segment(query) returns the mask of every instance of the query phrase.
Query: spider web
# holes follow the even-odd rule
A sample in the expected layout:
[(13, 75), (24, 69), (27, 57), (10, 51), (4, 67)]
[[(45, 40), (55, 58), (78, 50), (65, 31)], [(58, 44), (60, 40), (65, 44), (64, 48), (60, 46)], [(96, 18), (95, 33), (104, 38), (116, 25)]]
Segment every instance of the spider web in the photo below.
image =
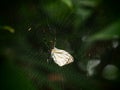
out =
[[(76, 62), (76, 61), (72, 64), (64, 66), (65, 67), (60, 67), (54, 63), (54, 61), (49, 57), (51, 57), (50, 52), (51, 54), (51, 49), (53, 48), (55, 43), (56, 43), (55, 47), (59, 47), (68, 51), (69, 52), (73, 53), (72, 47), (74, 47), (70, 42), (74, 35), (74, 31), (73, 29), (75, 28), (74, 23), (76, 19), (76, 16), (74, 10), (73, 10), (62, 2), (58, 1), (52, 2), (47, 3), (46, 0), (44, 1), (46, 2), (42, 1), (39, 2), (40, 6), (37, 6), (38, 10), (38, 13), (35, 20), (32, 21), (32, 24), (29, 24), (28, 29), (26, 32), (21, 32), (19, 36), (18, 37), (18, 42), (19, 48), (17, 48), (19, 57), (17, 63), (22, 67), (29, 78), (31, 78), (34, 84), (38, 89), (47, 90), (76, 90), (84, 88), (88, 89), (91, 86), (91, 82), (88, 82), (88, 81), (85, 76), (81, 74), (77, 71)], [(85, 85), (86, 83), (89, 87), (85, 87)], [(77, 19), (80, 19), (81, 17), (80, 15), (80, 18), (77, 17)], [(81, 23), (79, 22), (78, 22), (79, 24)], [(93, 89), (91, 90), (96, 90), (94, 89)], [(47, 61), (48, 59), (48, 63)]]

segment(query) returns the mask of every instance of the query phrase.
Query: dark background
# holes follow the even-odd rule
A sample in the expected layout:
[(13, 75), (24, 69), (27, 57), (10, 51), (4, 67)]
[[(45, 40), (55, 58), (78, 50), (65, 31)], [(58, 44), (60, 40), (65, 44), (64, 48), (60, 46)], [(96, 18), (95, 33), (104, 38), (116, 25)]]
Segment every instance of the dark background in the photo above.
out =
[[(1, 0), (0, 3), (0, 81), (1, 83), (0, 90), (116, 90), (120, 89), (119, 85), (120, 81), (120, 38), (119, 40), (120, 34), (120, 14), (119, 10), (120, 10), (118, 1), (113, 0), (25, 0), (16, 0), (18, 1), (10, 0)], [(50, 53), (54, 43), (56, 43), (56, 47), (68, 51), (74, 58), (74, 62), (68, 65), (61, 67), (54, 63), (53, 59), (51, 57)], [(101, 64), (94, 66), (94, 62), (88, 67), (94, 67), (91, 69), (95, 71), (93, 75), (88, 75), (89, 70), (86, 70), (87, 63), (92, 60), (99, 60)]]

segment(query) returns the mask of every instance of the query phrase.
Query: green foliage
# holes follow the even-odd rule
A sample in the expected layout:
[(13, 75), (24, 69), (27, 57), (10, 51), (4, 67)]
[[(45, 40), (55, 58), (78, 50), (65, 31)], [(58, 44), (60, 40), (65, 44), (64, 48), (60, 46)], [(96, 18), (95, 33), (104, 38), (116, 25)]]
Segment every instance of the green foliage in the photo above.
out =
[(15, 30), (11, 27), (7, 26), (3, 26), (1, 27), (0, 28), (6, 30), (7, 30), (11, 33), (15, 33)]
[(106, 30), (101, 30), (101, 31), (96, 33), (90, 37), (89, 37), (88, 41), (94, 41), (101, 40), (105, 40), (118, 39), (120, 36), (120, 21), (116, 21), (116, 22), (111, 25), (111, 24), (106, 28), (104, 29)]
[[(120, 16), (118, 6), (119, 6), (115, 1), (111, 0), (107, 1), (99, 0), (36, 0), (30, 0), (25, 1), (21, 0), (21, 1), (12, 2), (6, 1), (2, 2), (3, 11), (1, 11), (0, 24), (0, 44), (1, 72), (1, 76), (0, 76), (2, 84), (1, 90), (69, 90), (111, 90), (115, 89), (119, 87), (120, 79), (119, 70), (120, 72), (120, 63), (119, 59), (120, 47), (119, 42), (120, 44)], [(55, 64), (51, 57), (50, 52), (56, 42), (56, 47), (67, 51), (72, 54), (74, 58), (74, 62), (68, 65), (61, 67)], [(99, 65), (95, 65), (95, 63), (90, 64), (92, 68), (94, 72), (95, 71), (93, 76), (87, 76), (87, 72), (86, 67), (89, 60), (100, 60), (101, 63)], [(116, 68), (108, 72), (105, 68), (109, 64)], [(111, 79), (111, 77), (115, 77), (112, 74), (116, 75), (116, 77)], [(113, 42), (116, 40), (117, 44)]]
[(26, 77), (23, 72), (24, 71), (22, 71), (17, 67), (15, 66), (17, 65), (12, 65), (10, 61), (10, 64), (7, 60), (7, 62), (3, 61), (1, 67), (0, 65), (1, 76), (0, 74), (1, 86), (1, 90), (17, 90), (15, 89), (20, 90), (36, 90), (33, 86), (29, 79), (27, 78)]

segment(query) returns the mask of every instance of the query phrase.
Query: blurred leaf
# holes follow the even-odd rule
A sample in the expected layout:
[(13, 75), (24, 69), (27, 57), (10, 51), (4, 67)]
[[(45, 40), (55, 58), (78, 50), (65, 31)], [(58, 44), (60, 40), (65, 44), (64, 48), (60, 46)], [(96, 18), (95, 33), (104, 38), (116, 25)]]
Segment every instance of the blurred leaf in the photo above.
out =
[(99, 65), (101, 61), (99, 60), (89, 60), (87, 64), (87, 72), (88, 76), (90, 76), (94, 75), (95, 71), (95, 68)]
[(116, 40), (115, 39), (112, 43), (113, 48), (117, 48), (119, 45), (119, 41)]
[(72, 0), (61, 0), (66, 4), (67, 4), (71, 9), (73, 5), (72, 4)]
[(99, 40), (106, 40), (115, 39), (119, 38), (120, 34), (120, 21), (118, 21), (110, 25), (106, 28), (104, 30), (100, 30), (102, 31), (96, 33), (88, 38), (87, 41), (91, 42)]
[(15, 31), (12, 27), (8, 26), (4, 26), (0, 27), (0, 29), (3, 29), (9, 31), (11, 33), (15, 33)]
[(76, 30), (77, 28), (80, 32), (81, 30), (78, 29), (78, 28), (85, 23), (82, 22), (84, 22), (89, 18), (90, 18), (93, 13), (94, 13), (94, 8), (97, 8), (98, 4), (99, 6), (100, 1), (98, 0), (76, 0), (74, 1), (75, 13), (77, 18), (75, 18), (74, 23), (73, 23), (75, 27)]
[(101, 0), (80, 0), (80, 4), (91, 7), (95, 7), (100, 1)]
[(114, 80), (118, 78), (119, 73), (119, 69), (114, 65), (108, 64), (109, 65), (105, 66), (102, 73), (104, 78), (110, 80)]
[(60, 2), (59, 0), (51, 3), (49, 3), (44, 5), (43, 8), (45, 12), (48, 17), (47, 18), (49, 17), (51, 20), (52, 21), (59, 22), (60, 23), (64, 23), (64, 22), (67, 17), (67, 15), (68, 17), (71, 12), (69, 7), (66, 6), (68, 5), (66, 5), (62, 2)]

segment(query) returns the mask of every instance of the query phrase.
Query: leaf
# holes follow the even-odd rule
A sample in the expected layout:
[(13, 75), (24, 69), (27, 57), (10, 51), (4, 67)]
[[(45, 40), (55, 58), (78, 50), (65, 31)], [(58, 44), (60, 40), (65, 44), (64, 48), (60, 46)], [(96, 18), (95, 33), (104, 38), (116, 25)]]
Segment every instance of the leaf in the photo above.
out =
[(101, 30), (101, 31), (96, 33), (88, 38), (87, 41), (91, 42), (99, 40), (106, 40), (115, 39), (119, 38), (120, 34), (120, 20), (118, 21), (114, 23), (113, 23), (103, 30)]
[(15, 31), (12, 27), (8, 26), (2, 26), (4, 27), (0, 27), (2, 29), (9, 31), (11, 33), (15, 33)]
[(72, 8), (73, 4), (72, 6), (72, 1), (70, 0), (62, 0), (62, 2), (63, 2), (71, 8)]

